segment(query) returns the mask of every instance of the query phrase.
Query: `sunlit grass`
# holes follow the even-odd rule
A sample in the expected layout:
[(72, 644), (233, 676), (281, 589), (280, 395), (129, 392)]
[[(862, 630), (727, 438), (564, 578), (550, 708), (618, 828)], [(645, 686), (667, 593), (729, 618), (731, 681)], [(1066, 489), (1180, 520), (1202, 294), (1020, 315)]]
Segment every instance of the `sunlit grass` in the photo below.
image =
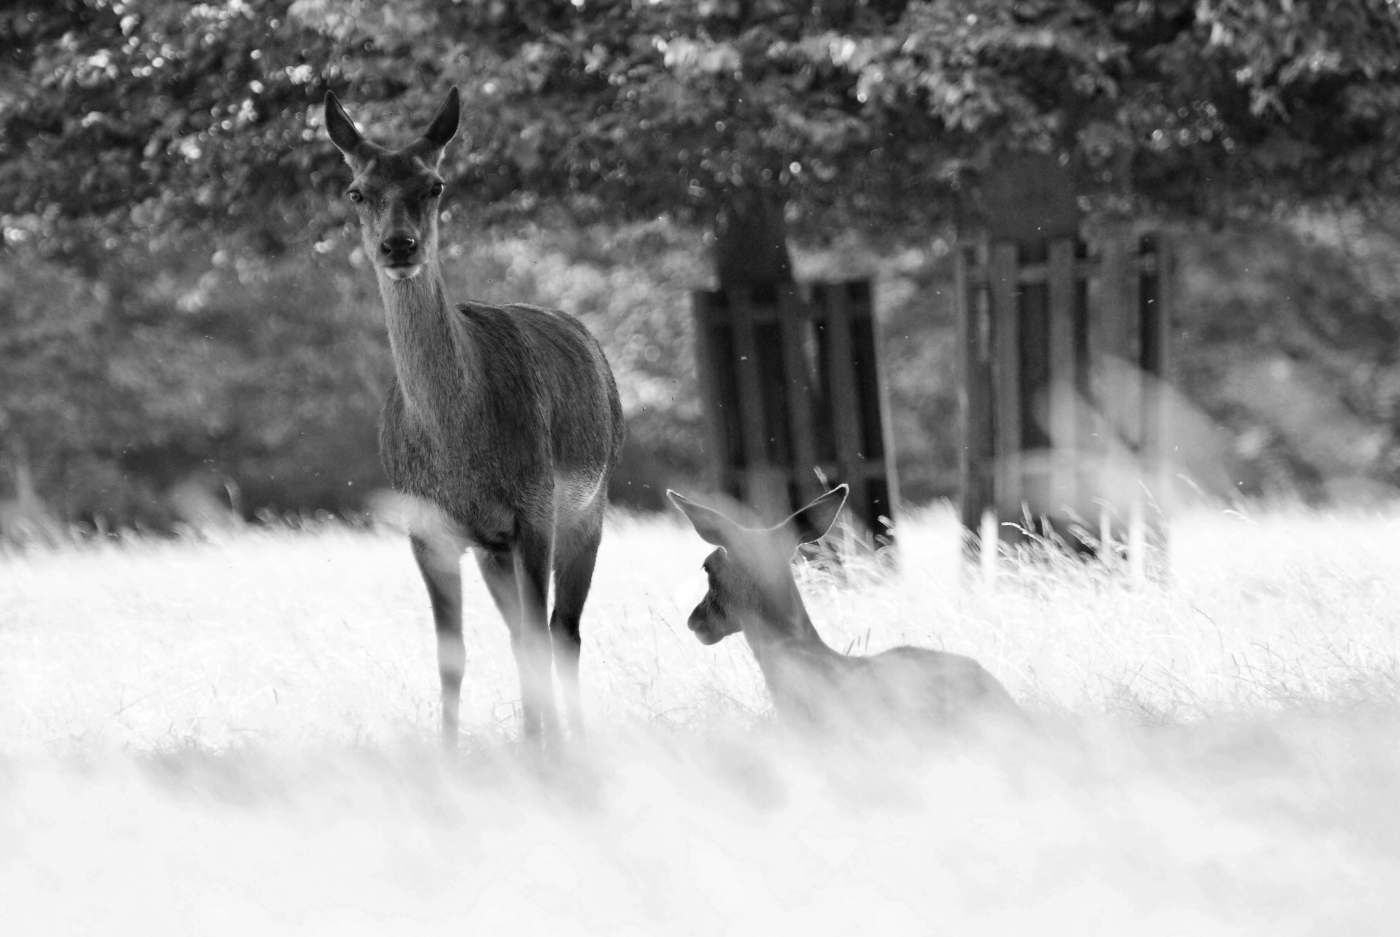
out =
[(758, 672), (741, 638), (705, 649), (684, 628), (706, 544), (671, 520), (618, 518), (609, 527), (584, 624), (584, 689), (593, 733), (587, 749), (541, 764), (517, 745), (516, 675), (505, 632), (470, 562), (466, 569), (468, 670), (463, 699), (464, 753), (449, 761), (436, 752), (436, 671), (425, 595), (402, 537), (321, 524), (304, 531), (249, 529), (202, 542), (135, 541), (0, 555), (0, 933), (464, 933), (1076, 933), (1081, 934), (1386, 933), (1400, 908), (1400, 721), (1400, 641), (1400, 515), (1326, 515), (1300, 511), (1189, 515), (1172, 526), (1172, 581), (1137, 587), (1096, 566), (1051, 559), (1005, 566), (993, 591), (962, 578), (955, 525), (937, 511), (902, 526), (900, 572), (887, 576), (854, 559), (842, 583), (811, 569), (800, 576), (816, 624), (832, 646), (863, 653), (911, 642), (977, 656), (1043, 724), (1042, 736), (1006, 750), (810, 750), (774, 726)]

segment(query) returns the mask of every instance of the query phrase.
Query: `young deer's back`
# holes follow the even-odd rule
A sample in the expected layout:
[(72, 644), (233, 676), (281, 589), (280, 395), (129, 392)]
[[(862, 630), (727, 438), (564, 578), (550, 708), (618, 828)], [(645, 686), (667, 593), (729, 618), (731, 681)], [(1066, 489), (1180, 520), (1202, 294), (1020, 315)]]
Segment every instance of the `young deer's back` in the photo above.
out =
[(973, 727), (992, 717), (1019, 723), (1025, 715), (1005, 689), (980, 663), (966, 656), (906, 645), (865, 657), (843, 655), (824, 645), (819, 648), (806, 643), (770, 646), (765, 652), (762, 670), (780, 716), (788, 723), (828, 729), (846, 724), (868, 731), (881, 728), (959, 730)]

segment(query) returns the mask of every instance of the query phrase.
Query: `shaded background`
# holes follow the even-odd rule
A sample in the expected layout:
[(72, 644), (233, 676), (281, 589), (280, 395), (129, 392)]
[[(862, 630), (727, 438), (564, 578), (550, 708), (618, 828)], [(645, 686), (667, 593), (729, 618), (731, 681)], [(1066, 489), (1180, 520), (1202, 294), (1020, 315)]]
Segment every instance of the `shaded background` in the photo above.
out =
[(444, 159), (446, 272), (454, 296), (558, 306), (580, 316), (605, 345), (624, 397), (630, 442), (611, 494), (623, 506), (657, 510), (662, 489), (699, 484), (702, 461), (688, 290), (711, 285), (714, 220), (743, 193), (762, 189), (781, 205), (799, 279), (872, 274), (903, 497), (914, 503), (955, 495), (958, 439), (951, 248), (976, 217), (980, 180), (1006, 152), (1055, 153), (1082, 178), (1087, 217), (1155, 219), (1175, 234), (1182, 254), (1172, 379), (1204, 440), (1191, 479), (1210, 494), (1355, 500), (1388, 496), (1400, 481), (1400, 306), (1400, 215), (1395, 201), (1400, 132), (1400, 15), (1388, 0), (1275, 3), (725, 2), (629, 3), (265, 0), (190, 5), (159, 0), (12, 3), (0, 19), (0, 534), (46, 522), (167, 529), (216, 510), (357, 512), (383, 483), (374, 427), (391, 372), (377, 289), (339, 197), (349, 177), (321, 128), (320, 98), (334, 89), (369, 136), (401, 139), (423, 125), (449, 85), (464, 91), (464, 134)]

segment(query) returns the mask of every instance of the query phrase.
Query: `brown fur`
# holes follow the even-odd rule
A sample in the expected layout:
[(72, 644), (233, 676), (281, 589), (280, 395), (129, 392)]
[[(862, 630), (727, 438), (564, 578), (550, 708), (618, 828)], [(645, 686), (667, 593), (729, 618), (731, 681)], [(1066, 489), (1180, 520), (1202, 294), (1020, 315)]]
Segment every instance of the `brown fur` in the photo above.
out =
[(798, 544), (817, 541), (827, 532), (845, 501), (847, 488), (843, 485), (821, 497), (774, 528), (760, 530), (744, 528), (715, 511), (668, 492), (673, 502), (685, 513), (702, 538), (718, 547), (704, 560), (710, 588), (690, 616), (688, 625), (702, 643), (714, 644), (731, 634), (742, 632), (756, 658), (780, 719), (797, 728), (878, 730), (964, 728), (988, 720), (1022, 724), (1026, 717), (1002, 685), (975, 660), (961, 655), (904, 645), (866, 658), (843, 655), (825, 644), (809, 618), (791, 570), (791, 557)]
[[(599, 344), (578, 321), (559, 311), (519, 304), (448, 303), (439, 263), (437, 217), (443, 181), (436, 171), (441, 152), (456, 133), (460, 104), (455, 88), (422, 137), (401, 150), (389, 151), (362, 138), (332, 93), (326, 96), (327, 131), (356, 175), (346, 194), (359, 215), (364, 248), (374, 265), (382, 296), (396, 376), (384, 408), (380, 437), (382, 458), (393, 488), (424, 506), (411, 533), (412, 546), (430, 595), (438, 637), (444, 740), (455, 745), (462, 669), (460, 554), (474, 546), (484, 579), (510, 631), (521, 680), (523, 728), (527, 736), (557, 735), (558, 724), (550, 672), (551, 659), (561, 678), (573, 731), (584, 729), (578, 693), (579, 624), (601, 535), (607, 485), (626, 434), (614, 377)], [(545, 617), (550, 572), (556, 593), (553, 613)]]

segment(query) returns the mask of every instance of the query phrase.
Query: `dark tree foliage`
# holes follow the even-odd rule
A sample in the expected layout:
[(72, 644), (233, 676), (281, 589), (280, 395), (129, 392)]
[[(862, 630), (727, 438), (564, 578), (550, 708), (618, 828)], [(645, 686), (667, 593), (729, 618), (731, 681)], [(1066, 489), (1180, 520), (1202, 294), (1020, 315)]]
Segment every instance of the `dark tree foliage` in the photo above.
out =
[(417, 126), (450, 84), (462, 87), (470, 143), (451, 154), (457, 199), (484, 221), (561, 205), (578, 219), (671, 216), (705, 221), (732, 189), (759, 184), (780, 191), (799, 230), (817, 234), (852, 225), (881, 230), (919, 230), (974, 192), (977, 175), (1009, 148), (1056, 153), (1080, 166), (1103, 202), (1213, 215), (1285, 199), (1368, 198), (1395, 190), (1400, 113), (1400, 8), (1391, 0), (1020, 0), (820, 0), (808, 4), (767, 0), (248, 0), (194, 4), (164, 0), (18, 0), (0, 16), (0, 198), (12, 237), (25, 228), (63, 254), (77, 249), (83, 236), (152, 239), (194, 224), (233, 232), (270, 252), (340, 220), (328, 203), (342, 179), (333, 150), (322, 138), (318, 101), (333, 88), (372, 135)]
[(157, 242), (192, 226), (234, 231), (272, 250), (315, 217), (305, 212), (306, 188), (332, 160), (303, 145), (309, 82), (324, 71), (335, 44), (288, 17), (288, 3), (224, 4), (63, 2), (12, 4), (0, 25), (5, 71), (0, 80), (0, 202), (38, 236), (54, 238), (53, 251), (68, 256), (123, 241)]

